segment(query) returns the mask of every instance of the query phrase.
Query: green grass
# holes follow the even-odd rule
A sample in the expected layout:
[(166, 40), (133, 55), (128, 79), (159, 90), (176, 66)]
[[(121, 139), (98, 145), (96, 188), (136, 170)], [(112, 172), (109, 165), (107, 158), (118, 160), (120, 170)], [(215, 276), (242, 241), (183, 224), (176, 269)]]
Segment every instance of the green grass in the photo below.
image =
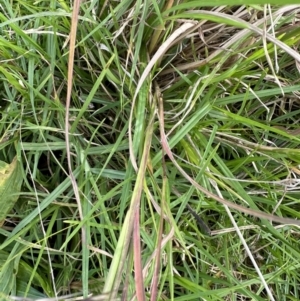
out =
[[(271, 7), (264, 7), (262, 1), (252, 1), (253, 6), (242, 6), (245, 1), (160, 1), (83, 1), (78, 14), (69, 1), (14, 1), (2, 0), (0, 14), (0, 94), (0, 160), (10, 164), (17, 155), (23, 183), (18, 201), (7, 215), (0, 232), (0, 286), (1, 298), (27, 297), (32, 299), (49, 298), (93, 297), (97, 300), (127, 300), (134, 297), (138, 300), (270, 300), (291, 301), (300, 300), (299, 276), (300, 248), (299, 241), (300, 209), (299, 196), (300, 154), (299, 55), (297, 51), (300, 39), (298, 22), (299, 6), (282, 6), (287, 1), (273, 1)], [(194, 210), (209, 228), (206, 232), (199, 226)], [(2, 197), (1, 206), (8, 201)]]

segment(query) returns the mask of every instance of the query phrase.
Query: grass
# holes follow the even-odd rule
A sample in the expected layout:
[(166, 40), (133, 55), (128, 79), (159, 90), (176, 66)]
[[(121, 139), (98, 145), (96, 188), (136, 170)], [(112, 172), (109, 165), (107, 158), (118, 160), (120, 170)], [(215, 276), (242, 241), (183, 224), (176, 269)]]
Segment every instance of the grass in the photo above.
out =
[[(18, 200), (8, 213), (0, 231), (0, 291), (4, 300), (15, 297), (78, 299), (94, 296), (92, 300), (128, 300), (134, 297), (138, 300), (270, 300), (293, 301), (300, 299), (299, 276), (299, 185), (300, 143), (299, 70), (300, 57), (297, 51), (300, 38), (298, 20), (300, 5), (282, 6), (287, 1), (273, 1), (273, 6), (263, 6), (262, 1), (254, 1), (252, 6), (243, 6), (243, 1), (193, 1), (180, 2), (166, 1), (84, 1), (77, 9), (67, 1), (2, 0), (0, 8), (0, 83), (1, 87), (0, 160), (10, 164), (17, 157), (22, 185)], [(9, 194), (2, 196), (1, 206), (10, 208), (9, 195), (11, 190), (18, 192), (19, 183), (9, 187)]]

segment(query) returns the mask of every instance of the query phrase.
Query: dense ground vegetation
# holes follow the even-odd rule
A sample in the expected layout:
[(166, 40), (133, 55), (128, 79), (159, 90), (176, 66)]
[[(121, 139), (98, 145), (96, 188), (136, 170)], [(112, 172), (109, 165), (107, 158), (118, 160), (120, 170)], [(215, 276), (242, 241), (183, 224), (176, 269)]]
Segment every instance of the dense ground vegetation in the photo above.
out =
[(299, 236), (300, 196), (300, 133), (299, 56), (300, 29), (299, 22), (300, 6), (205, 6), (206, 1), (102, 1), (82, 1), (78, 15), (72, 1), (2, 0), (0, 6), (0, 113), (0, 160), (9, 163), (18, 158), (22, 185), (19, 198), (0, 229), (0, 292), (5, 296), (35, 298), (99, 296), (95, 300), (130, 300), (134, 295), (139, 300), (294, 300), (300, 300), (299, 276), (300, 254)]

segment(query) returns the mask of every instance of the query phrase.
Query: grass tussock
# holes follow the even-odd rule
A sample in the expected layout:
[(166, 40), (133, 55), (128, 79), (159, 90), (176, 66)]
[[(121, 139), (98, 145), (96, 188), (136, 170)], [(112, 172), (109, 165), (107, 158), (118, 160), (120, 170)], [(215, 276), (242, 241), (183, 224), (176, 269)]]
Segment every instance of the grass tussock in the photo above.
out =
[(0, 107), (0, 160), (9, 163), (17, 156), (23, 183), (19, 198), (0, 229), (0, 290), (3, 295), (36, 299), (98, 296), (91, 300), (129, 300), (135, 296), (138, 300), (299, 300), (299, 222), (300, 128), (299, 71), (300, 57), (298, 53), (300, 5), (283, 6), (243, 5), (206, 6), (204, 1), (83, 1), (79, 7), (79, 1), (19, 1), (3, 0), (0, 6)]

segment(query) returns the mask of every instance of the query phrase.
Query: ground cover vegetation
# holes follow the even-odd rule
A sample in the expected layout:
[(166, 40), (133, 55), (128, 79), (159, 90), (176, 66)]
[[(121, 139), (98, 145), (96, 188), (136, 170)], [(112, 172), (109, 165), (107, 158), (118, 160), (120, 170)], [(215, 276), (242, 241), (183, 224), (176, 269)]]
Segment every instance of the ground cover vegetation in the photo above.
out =
[(253, 5), (245, 5), (245, 1), (210, 1), (100, 0), (88, 1), (46, 0), (1, 0), (0, 5), (0, 113), (0, 209), (0, 293), (3, 300), (19, 297), (34, 299), (49, 298), (93, 298), (97, 300), (249, 300), (300, 300), (299, 277), (300, 254), (299, 237), (300, 202), (299, 181), (300, 149), (299, 47), (300, 35), (299, 19), (300, 5), (274, 0), (271, 6), (252, 0)]

